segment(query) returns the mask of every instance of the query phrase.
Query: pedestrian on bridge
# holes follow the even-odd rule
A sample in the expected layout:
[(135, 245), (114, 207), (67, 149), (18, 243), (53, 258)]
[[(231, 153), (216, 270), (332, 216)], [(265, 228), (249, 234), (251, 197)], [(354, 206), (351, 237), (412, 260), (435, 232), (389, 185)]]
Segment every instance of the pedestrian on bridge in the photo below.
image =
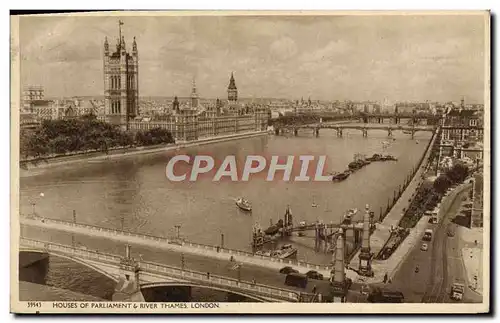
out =
[(387, 283), (388, 279), (388, 274), (386, 273), (385, 272), (383, 280), (384, 284)]
[(210, 274), (211, 273), (207, 272), (207, 280), (211, 279), (210, 278)]

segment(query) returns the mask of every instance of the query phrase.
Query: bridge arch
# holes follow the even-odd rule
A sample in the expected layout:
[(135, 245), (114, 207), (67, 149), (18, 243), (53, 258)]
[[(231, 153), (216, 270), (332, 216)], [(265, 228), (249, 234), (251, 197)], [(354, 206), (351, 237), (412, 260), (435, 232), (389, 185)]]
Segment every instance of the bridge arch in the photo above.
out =
[(150, 288), (167, 287), (184, 286), (204, 288), (212, 290), (215, 290), (230, 293), (241, 296), (260, 302), (268, 302), (269, 300), (264, 297), (253, 295), (242, 292), (232, 290), (207, 284), (202, 284), (187, 282), (157, 282), (153, 283), (144, 283), (140, 285), (141, 290)]
[(70, 256), (65, 254), (54, 252), (49, 250), (45, 250), (34, 248), (24, 248), (20, 247), (19, 253), (26, 252), (40, 253), (44, 253), (64, 259), (66, 259), (87, 267), (109, 278), (115, 282), (118, 282), (118, 277), (111, 274), (92, 264), (87, 262), (83, 259), (76, 257)]

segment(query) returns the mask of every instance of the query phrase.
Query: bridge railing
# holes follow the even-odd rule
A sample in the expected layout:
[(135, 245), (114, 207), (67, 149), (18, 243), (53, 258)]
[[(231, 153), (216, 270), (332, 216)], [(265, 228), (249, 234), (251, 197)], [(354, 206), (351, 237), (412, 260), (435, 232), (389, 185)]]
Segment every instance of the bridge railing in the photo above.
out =
[(121, 259), (119, 256), (88, 250), (85, 249), (48, 242), (40, 241), (32, 239), (21, 238), (20, 243), (22, 246), (45, 250), (57, 253), (68, 254), (79, 257), (114, 264), (119, 264)]
[(184, 270), (174, 267), (172, 267), (161, 264), (146, 262), (140, 262), (140, 269), (152, 272), (157, 272), (161, 274), (166, 274), (177, 278), (198, 281), (215, 285), (221, 285), (227, 287), (246, 290), (251, 292), (295, 301), (299, 301), (300, 297), (298, 292), (269, 286), (260, 284), (255, 284), (248, 282), (215, 275), (208, 275), (204, 273), (188, 270)]
[[(255, 284), (248, 282), (215, 275), (208, 275), (205, 273), (188, 270), (157, 263), (140, 261), (138, 262), (140, 270), (166, 275), (177, 278), (198, 281), (214, 285), (219, 285), (230, 288), (249, 291), (253, 293), (295, 301), (299, 301), (300, 297), (299, 293), (293, 291), (270, 286), (261, 284)], [(88, 259), (119, 266), (123, 258), (118, 256), (104, 253), (96, 251), (92, 251), (65, 245), (31, 239), (21, 238), (20, 241), (21, 246), (43, 250), (57, 254), (65, 254), (80, 258)]]
[(30, 215), (29, 217), (47, 222), (56, 223), (77, 228), (82, 228), (88, 230), (109, 233), (110, 235), (121, 236), (134, 237), (146, 240), (165, 243), (175, 245), (182, 247), (186, 247), (209, 251), (219, 254), (225, 253), (230, 256), (242, 256), (285, 265), (293, 265), (306, 268), (304, 269), (325, 270), (330, 270), (331, 266), (314, 264), (293, 259), (285, 259), (267, 256), (244, 251), (203, 244), (160, 237), (145, 234), (100, 227), (91, 225), (78, 223), (62, 220)]

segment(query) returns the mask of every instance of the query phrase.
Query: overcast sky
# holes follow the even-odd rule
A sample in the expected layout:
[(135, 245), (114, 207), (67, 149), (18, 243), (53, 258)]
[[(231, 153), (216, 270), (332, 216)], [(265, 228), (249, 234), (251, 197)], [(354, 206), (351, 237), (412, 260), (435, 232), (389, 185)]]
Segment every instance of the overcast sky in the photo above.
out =
[[(484, 15), (468, 16), (338, 16), (292, 17), (122, 17), (125, 40), (130, 51), (134, 35), (138, 41), (139, 61), (140, 96), (187, 96), (190, 92), (192, 79), (196, 78), (198, 90), (202, 97), (227, 97), (226, 91), (230, 75), (233, 70), (240, 97), (308, 98), (327, 100), (417, 100), (458, 101), (462, 95), (469, 102), (484, 102), (485, 29)], [(20, 21), (21, 77), (22, 85), (43, 85), (47, 96), (103, 95), (103, 41), (108, 36), (111, 49), (115, 49), (118, 27), (118, 17), (23, 17)]]

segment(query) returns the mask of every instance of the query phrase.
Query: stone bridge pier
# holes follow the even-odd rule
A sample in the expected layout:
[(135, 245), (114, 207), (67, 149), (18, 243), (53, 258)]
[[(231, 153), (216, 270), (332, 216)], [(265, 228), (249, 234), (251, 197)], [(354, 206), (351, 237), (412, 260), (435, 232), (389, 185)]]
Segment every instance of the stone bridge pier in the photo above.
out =
[(49, 254), (44, 252), (45, 253), (33, 252), (19, 252), (19, 280), (33, 282), (39, 284), (46, 284), (49, 262)]
[(140, 302), (144, 302), (145, 300), (140, 288), (140, 280), (139, 276), (140, 270), (138, 262), (130, 256), (131, 247), (127, 243), (125, 257), (121, 259), (120, 266), (120, 274), (117, 285), (116, 284), (115, 292), (112, 297), (112, 301)]

